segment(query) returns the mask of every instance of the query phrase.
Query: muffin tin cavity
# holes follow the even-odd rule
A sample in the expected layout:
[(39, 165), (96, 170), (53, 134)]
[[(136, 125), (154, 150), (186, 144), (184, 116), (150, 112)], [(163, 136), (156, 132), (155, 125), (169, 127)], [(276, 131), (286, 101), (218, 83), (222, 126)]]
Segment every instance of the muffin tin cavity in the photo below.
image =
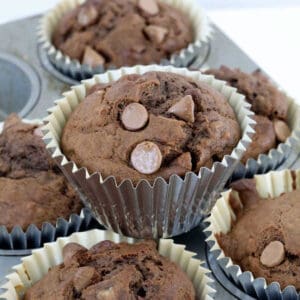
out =
[(0, 121), (3, 121), (11, 112), (17, 112), (21, 117), (25, 116), (29, 113), (36, 103), (40, 93), (40, 79), (36, 73), (27, 63), (12, 55), (4, 53), (0, 53)]

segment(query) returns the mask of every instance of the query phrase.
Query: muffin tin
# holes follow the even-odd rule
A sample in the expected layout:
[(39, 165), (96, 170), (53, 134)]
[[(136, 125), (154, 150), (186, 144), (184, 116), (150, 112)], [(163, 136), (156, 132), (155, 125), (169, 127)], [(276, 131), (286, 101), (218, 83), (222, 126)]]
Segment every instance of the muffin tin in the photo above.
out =
[[(0, 44), (0, 80), (1, 84), (0, 89), (0, 122), (12, 111), (18, 112), (23, 117), (31, 119), (44, 117), (48, 108), (53, 105), (53, 100), (59, 98), (64, 91), (69, 90), (69, 86), (78, 83), (62, 74), (51, 65), (43, 48), (37, 45), (36, 30), (41, 16), (36, 16), (5, 24), (0, 26), (0, 36), (5, 43)], [(190, 68), (216, 68), (223, 64), (232, 67), (238, 67), (247, 72), (251, 72), (258, 68), (257, 64), (253, 61), (217, 27), (213, 24), (214, 36), (209, 43), (204, 44), (199, 55), (192, 63)], [(186, 245), (188, 250), (197, 252), (199, 258), (206, 261), (208, 266), (212, 271), (212, 277), (216, 278), (215, 286), (216, 292), (215, 299), (253, 299), (226, 277), (213, 256), (209, 252), (206, 244), (202, 226), (200, 226), (190, 232), (175, 238), (175, 241)], [(0, 287), (5, 281), (4, 276), (8, 274), (12, 266), (18, 264), (22, 256), (27, 255), (32, 251), (28, 250), (0, 250)], [(300, 158), (295, 154), (292, 158), (280, 165), (279, 169), (300, 167)], [(258, 170), (254, 167), (246, 170), (242, 166), (234, 176), (248, 177)], [(7, 105), (7, 95), (11, 96), (12, 101)], [(5, 78), (1, 77), (3, 69), (7, 70)], [(17, 240), (20, 236), (20, 232), (13, 234)], [(13, 85), (18, 86), (16, 90), (8, 89)], [(19, 36), (26, 36), (26, 39), (20, 39)], [(97, 225), (93, 223), (92, 227)]]

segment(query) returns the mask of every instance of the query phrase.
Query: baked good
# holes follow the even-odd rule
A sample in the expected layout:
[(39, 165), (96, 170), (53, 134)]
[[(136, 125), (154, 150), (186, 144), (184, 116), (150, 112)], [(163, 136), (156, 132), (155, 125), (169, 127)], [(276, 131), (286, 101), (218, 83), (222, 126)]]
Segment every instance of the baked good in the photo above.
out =
[[(291, 134), (287, 121), (288, 113), (288, 101), (286, 96), (263, 74), (258, 70), (250, 74), (243, 72), (238, 69), (231, 69), (222, 65), (219, 69), (210, 69), (204, 73), (213, 75), (218, 79), (226, 81), (231, 86), (237, 88), (238, 92), (245, 95), (247, 101), (252, 105), (251, 109), (256, 114), (255, 119), (258, 123), (255, 127), (256, 132), (252, 138), (253, 141), (247, 150), (242, 160), (243, 164), (250, 158), (257, 159), (259, 154), (266, 153), (280, 143), (285, 141)], [(274, 142), (274, 136), (276, 137)]]
[(28, 289), (25, 295), (25, 300), (62, 299), (113, 299), (172, 299), (189, 300), (195, 299), (195, 291), (192, 283), (184, 272), (175, 264), (159, 254), (156, 249), (156, 245), (154, 241), (146, 241), (133, 244), (122, 243), (116, 244), (110, 241), (104, 241), (97, 244), (88, 250), (78, 244), (72, 243), (66, 245), (63, 250), (63, 255), (64, 259), (63, 263), (51, 269), (43, 278)]
[(87, 0), (83, 4), (68, 12), (64, 15), (58, 23), (54, 31), (52, 40), (55, 47), (71, 58), (79, 60), (82, 64), (87, 64), (93, 67), (102, 66), (107, 67), (111, 65), (118, 67), (125, 66), (132, 66), (138, 64), (142, 64), (159, 63), (161, 59), (168, 58), (173, 54), (188, 46), (193, 40), (193, 30), (188, 17), (180, 11), (172, 6), (156, 0)]
[(240, 139), (241, 131), (234, 112), (224, 96), (203, 82), (196, 82), (190, 78), (173, 73), (165, 72), (149, 72), (142, 75), (135, 74), (123, 76), (117, 81), (110, 84), (99, 84), (92, 87), (87, 97), (75, 109), (67, 121), (61, 137), (61, 148), (66, 157), (81, 167), (86, 167), (90, 173), (100, 171), (103, 177), (114, 176), (119, 182), (125, 179), (130, 179), (134, 182), (144, 179), (151, 181), (158, 177), (169, 178), (173, 173), (183, 177), (189, 171), (198, 172), (202, 166), (211, 167), (214, 161), (221, 161), (225, 154), (230, 154)]
[(10, 230), (16, 225), (20, 225), (24, 230), (31, 224), (35, 224), (40, 228), (45, 221), (55, 224), (58, 217), (68, 218), (73, 213), (79, 213), (81, 208), (80, 199), (59, 170), (49, 155), (41, 138), (41, 130), (35, 125), (23, 123), (17, 115), (13, 114), (8, 117), (5, 121), (3, 131), (0, 136), (0, 225), (4, 225)]
[(300, 190), (295, 190), (283, 194), (278, 197), (263, 199), (257, 194), (255, 179), (243, 179), (232, 184), (233, 190), (237, 191), (243, 207), (239, 205), (236, 197), (230, 197), (230, 204), (237, 218), (233, 223), (230, 233), (217, 235), (217, 237), (220, 246), (224, 251), (226, 256), (230, 257), (234, 263), (240, 266), (243, 271), (251, 271), (255, 277), (264, 277), (268, 283), (276, 281), (280, 283), (282, 289), (289, 285), (294, 285), (297, 290), (300, 291), (300, 270), (299, 266), (300, 256), (300, 231), (299, 227), (300, 221), (299, 217), (300, 213)]

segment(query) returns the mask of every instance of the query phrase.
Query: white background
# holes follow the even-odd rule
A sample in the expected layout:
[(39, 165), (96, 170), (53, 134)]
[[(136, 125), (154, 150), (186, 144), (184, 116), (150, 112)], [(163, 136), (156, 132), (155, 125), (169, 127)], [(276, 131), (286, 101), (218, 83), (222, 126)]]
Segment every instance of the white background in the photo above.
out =
[[(196, 0), (201, 6), (205, 8), (212, 20), (216, 23), (267, 72), (286, 90), (300, 102), (300, 0)], [(0, 23), (7, 22), (19, 18), (40, 13), (54, 6), (58, 0), (0, 0)]]

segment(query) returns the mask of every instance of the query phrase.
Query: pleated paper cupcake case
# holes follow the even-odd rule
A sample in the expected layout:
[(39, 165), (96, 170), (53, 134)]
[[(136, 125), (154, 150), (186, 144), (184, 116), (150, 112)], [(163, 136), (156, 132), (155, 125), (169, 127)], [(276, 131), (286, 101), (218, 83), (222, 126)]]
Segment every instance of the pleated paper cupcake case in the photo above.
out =
[[(230, 190), (222, 194), (222, 197), (217, 202), (214, 208), (213, 208), (211, 216), (207, 218), (204, 222), (205, 227), (204, 231), (207, 237), (206, 241), (210, 251), (226, 276), (235, 286), (242, 290), (250, 296), (256, 299), (265, 300), (277, 299), (284, 300), (300, 300), (300, 293), (296, 291), (295, 287), (291, 285), (283, 289), (282, 290), (278, 282), (273, 282), (268, 285), (264, 278), (255, 278), (251, 271), (242, 271), (239, 265), (234, 264), (230, 257), (227, 257), (224, 252), (220, 247), (214, 234), (221, 232), (221, 228), (231, 228), (231, 223), (232, 213), (229, 202)], [(300, 171), (297, 171), (297, 180), (293, 179), (292, 171), (286, 170), (274, 172), (274, 171), (264, 175), (260, 175), (256, 176), (261, 180), (260, 188), (265, 190), (264, 194), (268, 196), (269, 192), (271, 197), (278, 196), (284, 191), (289, 191), (293, 190), (293, 185), (296, 184), (298, 190), (300, 187), (299, 183), (300, 177)], [(270, 192), (270, 187), (273, 187), (273, 192)]]
[(300, 151), (300, 107), (292, 97), (288, 97), (289, 104), (288, 115), (288, 122), (291, 128), (291, 135), (285, 142), (278, 145), (276, 149), (270, 150), (268, 154), (260, 154), (257, 160), (251, 158), (247, 162), (245, 166), (240, 162), (234, 172), (230, 181), (234, 181), (238, 179), (245, 178), (250, 178), (257, 174), (263, 174), (269, 171), (274, 170), (281, 170), (290, 168), (297, 159), (299, 155)]
[[(15, 272), (6, 277), (6, 282), (0, 288), (0, 300), (17, 300), (26, 290), (30, 286), (47, 273), (50, 268), (62, 262), (62, 249), (67, 243), (74, 242), (89, 248), (101, 241), (110, 240), (116, 243), (122, 242), (135, 243), (134, 239), (125, 237), (109, 231), (101, 230), (93, 230), (88, 232), (76, 233), (67, 238), (60, 238), (55, 242), (46, 244), (43, 249), (34, 250), (31, 256), (22, 259), (24, 262), (12, 268)], [(159, 253), (174, 262), (188, 275), (194, 286), (196, 293), (197, 299), (212, 300), (215, 294), (214, 283), (210, 276), (210, 271), (203, 266), (203, 262), (195, 258), (195, 253), (186, 250), (184, 245), (175, 244), (172, 240), (158, 240), (159, 245), (158, 249)]]
[[(51, 38), (56, 25), (64, 13), (79, 5), (85, 1), (77, 0), (62, 0), (58, 5), (41, 19), (38, 28), (38, 43), (46, 53), (51, 63), (63, 74), (79, 81), (91, 77), (95, 74), (99, 74), (109, 70), (116, 69), (116, 67), (111, 65), (107, 68), (100, 66), (92, 69), (90, 66), (81, 64), (78, 60), (71, 59), (69, 56), (65, 55), (52, 44)], [(208, 18), (194, 0), (159, 0), (177, 8), (178, 8), (189, 16), (193, 25), (195, 32), (195, 41), (182, 50), (178, 53), (172, 55), (169, 60), (165, 58), (161, 60), (161, 65), (172, 65), (178, 67), (186, 67), (198, 56), (202, 49), (202, 44), (208, 43), (213, 34), (213, 29)]]
[[(111, 71), (96, 76), (92, 79), (84, 81), (82, 85), (74, 86), (70, 92), (65, 93), (63, 98), (55, 102), (55, 106), (49, 110), (49, 115), (45, 120), (44, 132), (46, 133), (44, 139), (51, 154), (63, 171), (67, 178), (77, 185), (83, 193), (87, 194), (94, 213), (101, 224), (119, 233), (138, 238), (152, 237), (154, 238), (175, 236), (187, 231), (198, 225), (203, 215), (209, 212), (214, 200), (229, 178), (248, 145), (252, 141), (250, 137), (254, 131), (252, 127), (256, 123), (250, 118), (253, 114), (249, 109), (250, 105), (243, 100), (243, 96), (236, 93), (236, 89), (226, 86), (225, 82), (217, 80), (211, 76), (203, 75), (199, 72), (194, 72), (183, 69), (153, 65), (154, 66), (139, 66)], [(197, 80), (201, 80), (212, 86), (223, 94), (234, 108), (242, 130), (242, 138), (230, 155), (226, 155), (221, 162), (214, 162), (212, 169), (201, 168), (198, 176), (190, 171), (183, 179), (176, 175), (171, 176), (168, 183), (163, 178), (157, 178), (152, 185), (147, 180), (141, 180), (135, 187), (130, 179), (117, 184), (113, 176), (103, 179), (100, 173), (89, 174), (86, 168), (78, 168), (75, 162), (69, 162), (60, 150), (60, 136), (68, 117), (85, 95), (86, 89), (98, 82), (109, 82), (119, 79), (122, 75), (136, 73), (141, 74), (149, 71), (159, 71), (172, 72), (191, 77)]]

